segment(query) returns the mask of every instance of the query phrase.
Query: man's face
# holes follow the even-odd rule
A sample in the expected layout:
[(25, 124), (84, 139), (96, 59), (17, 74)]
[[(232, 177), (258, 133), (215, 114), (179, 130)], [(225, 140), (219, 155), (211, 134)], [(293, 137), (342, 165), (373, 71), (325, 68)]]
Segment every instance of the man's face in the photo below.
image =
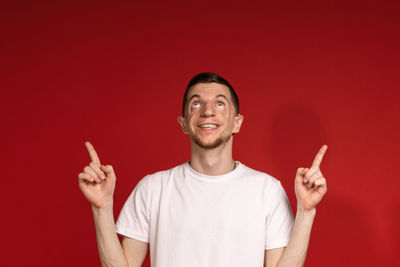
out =
[(187, 96), (187, 104), (185, 108), (185, 117), (179, 117), (178, 120), (182, 128), (184, 133), (189, 135), (192, 141), (201, 148), (210, 149), (217, 147), (229, 141), (233, 133), (238, 133), (244, 116), (235, 114), (235, 108), (232, 102), (231, 95), (228, 87), (218, 83), (200, 83), (193, 86), (190, 90)]

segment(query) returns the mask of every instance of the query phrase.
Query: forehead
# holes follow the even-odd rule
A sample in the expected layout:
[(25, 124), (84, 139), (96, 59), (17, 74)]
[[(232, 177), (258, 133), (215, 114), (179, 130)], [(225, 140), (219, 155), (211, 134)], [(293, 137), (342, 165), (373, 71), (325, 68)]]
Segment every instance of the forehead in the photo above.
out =
[(229, 101), (231, 98), (230, 91), (228, 87), (222, 84), (211, 82), (213, 83), (199, 83), (193, 86), (190, 90), (187, 98), (189, 99), (194, 95), (199, 95), (200, 98), (205, 97), (203, 98), (212, 97), (216, 97), (219, 95), (224, 95)]

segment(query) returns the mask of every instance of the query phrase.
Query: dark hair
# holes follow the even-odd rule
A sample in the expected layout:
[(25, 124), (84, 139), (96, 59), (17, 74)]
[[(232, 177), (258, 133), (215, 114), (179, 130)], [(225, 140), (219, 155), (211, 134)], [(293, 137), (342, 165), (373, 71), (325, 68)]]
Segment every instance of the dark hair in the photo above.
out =
[(183, 98), (182, 113), (182, 117), (184, 117), (185, 109), (187, 102), (187, 96), (190, 90), (190, 88), (199, 83), (211, 83), (213, 82), (218, 83), (224, 85), (228, 87), (230, 92), (232, 101), (235, 108), (236, 114), (239, 114), (239, 100), (237, 95), (233, 88), (226, 79), (215, 73), (209, 72), (203, 72), (205, 73), (200, 73), (192, 77), (192, 78), (186, 88)]

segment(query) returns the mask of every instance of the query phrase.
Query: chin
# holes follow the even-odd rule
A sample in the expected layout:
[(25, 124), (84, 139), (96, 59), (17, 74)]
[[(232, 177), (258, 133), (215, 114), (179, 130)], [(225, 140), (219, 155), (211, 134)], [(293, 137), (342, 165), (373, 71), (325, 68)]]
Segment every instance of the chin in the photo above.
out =
[(205, 142), (199, 138), (195, 136), (192, 139), (195, 144), (204, 149), (213, 149), (218, 147), (222, 145), (227, 142), (230, 138), (232, 136), (230, 136), (226, 138), (220, 137), (213, 141), (209, 142)]

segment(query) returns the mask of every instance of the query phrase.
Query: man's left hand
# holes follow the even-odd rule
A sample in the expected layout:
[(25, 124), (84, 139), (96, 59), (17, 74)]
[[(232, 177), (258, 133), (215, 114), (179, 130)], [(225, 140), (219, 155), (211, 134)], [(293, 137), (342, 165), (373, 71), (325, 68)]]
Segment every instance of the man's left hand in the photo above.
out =
[(323, 145), (317, 154), (310, 168), (299, 168), (297, 171), (295, 181), (295, 191), (297, 199), (297, 206), (304, 211), (309, 211), (315, 209), (318, 204), (326, 193), (327, 191), (327, 185), (326, 180), (320, 170), (320, 165), (326, 151), (328, 147), (325, 145)]

